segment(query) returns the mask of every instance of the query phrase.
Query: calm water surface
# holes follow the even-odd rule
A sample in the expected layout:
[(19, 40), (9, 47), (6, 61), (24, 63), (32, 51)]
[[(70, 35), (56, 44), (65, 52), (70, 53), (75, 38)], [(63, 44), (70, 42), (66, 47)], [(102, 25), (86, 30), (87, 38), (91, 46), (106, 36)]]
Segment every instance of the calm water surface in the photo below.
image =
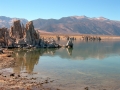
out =
[(52, 84), (53, 87), (58, 87), (63, 90), (85, 90), (82, 88), (87, 87), (91, 88), (89, 89), (92, 90), (101, 90), (105, 89), (110, 90), (120, 90), (120, 41), (110, 41), (92, 42), (88, 42), (74, 41), (74, 48), (72, 49), (61, 48), (59, 49), (45, 49), (25, 50), (15, 50), (15, 57), (17, 60), (17, 62), (18, 66), (14, 68), (13, 69), (14, 72), (19, 73), (23, 71), (26, 71), (30, 73), (36, 72), (40, 73), (38, 75), (38, 77), (49, 77), (56, 81), (53, 83)]

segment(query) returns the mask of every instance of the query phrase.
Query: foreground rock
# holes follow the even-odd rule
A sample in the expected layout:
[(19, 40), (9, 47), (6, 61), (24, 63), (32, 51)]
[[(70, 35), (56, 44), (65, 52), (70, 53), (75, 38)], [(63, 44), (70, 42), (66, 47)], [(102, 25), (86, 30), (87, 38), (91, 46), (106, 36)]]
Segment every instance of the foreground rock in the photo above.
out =
[(14, 67), (15, 65), (15, 60), (12, 56), (12, 54), (13, 52), (8, 50), (2, 49), (1, 49), (3, 53), (1, 54), (0, 55), (0, 69)]
[(7, 68), (9, 68), (15, 66), (15, 59), (10, 56), (12, 55), (5, 54), (1, 54), (0, 57), (0, 69)]
[(43, 78), (38, 81), (37, 82), (38, 78), (36, 77), (28, 77), (21, 75), (9, 72), (5, 72), (3, 69), (1, 72), (0, 70), (0, 90), (59, 90), (61, 89), (57, 89), (50, 87), (49, 83), (51, 83), (54, 81), (49, 78)]

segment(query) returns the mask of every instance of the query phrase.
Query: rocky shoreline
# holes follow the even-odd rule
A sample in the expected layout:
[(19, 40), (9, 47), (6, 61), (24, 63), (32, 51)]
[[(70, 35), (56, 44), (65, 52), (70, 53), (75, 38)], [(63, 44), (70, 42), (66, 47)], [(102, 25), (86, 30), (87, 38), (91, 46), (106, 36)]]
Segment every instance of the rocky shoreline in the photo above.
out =
[[(0, 46), (6, 48), (33, 48), (31, 47), (40, 48), (57, 48), (62, 47), (61, 45), (57, 44), (54, 38), (44, 39), (46, 38), (41, 37), (39, 31), (35, 30), (34, 28), (33, 21), (28, 22), (25, 27), (23, 24), (21, 24), (20, 20), (17, 20), (13, 22), (13, 24), (10, 29), (4, 28), (0, 28)], [(72, 39), (71, 38), (67, 39), (69, 40), (67, 44), (66, 43), (66, 47), (71, 46), (69, 47), (73, 47)], [(57, 37), (57, 40), (59, 40), (59, 37)]]
[(12, 56), (11, 51), (5, 50), (6, 51), (1, 54), (0, 55), (0, 90), (59, 90), (61, 89), (51, 88), (50, 83), (54, 82), (55, 81), (49, 78), (50, 77), (44, 78), (38, 78), (34, 76), (33, 75), (34, 74), (38, 74), (36, 73), (32, 73), (32, 75), (29, 75), (28, 76), (28, 72), (22, 72), (19, 74), (17, 74), (13, 72), (10, 70), (9, 69), (13, 68), (11, 67), (16, 67), (17, 65), (16, 66), (16, 61)]
[[(13, 26), (8, 30), (7, 28), (0, 28), (0, 62), (0, 90), (58, 90), (60, 89), (55, 89), (50, 87), (49, 83), (51, 83), (55, 80), (51, 80), (48, 76), (48, 78), (45, 78), (39, 81), (38, 81), (39, 79), (36, 80), (37, 77), (30, 77), (28, 74), (28, 72), (24, 72), (26, 73), (26, 75), (25, 77), (22, 73), (18, 74), (13, 72), (9, 70), (8, 71), (5, 69), (11, 69), (9, 68), (15, 67), (17, 66), (15, 58), (12, 57), (12, 53), (15, 53), (13, 52), (8, 50), (8, 48), (20, 48), (24, 49), (37, 48), (58, 48), (62, 47), (61, 45), (57, 44), (54, 38), (45, 39), (41, 37), (40, 38), (40, 33), (35, 30), (34, 27), (33, 22), (31, 21), (26, 24), (26, 26), (25, 26), (22, 24), (21, 24), (20, 20), (17, 20), (13, 22)], [(72, 48), (73, 46), (72, 39), (70, 38), (67, 43), (64, 47)]]
[[(44, 79), (45, 78), (42, 79), (40, 79), (42, 80), (38, 82), (37, 78), (35, 77), (29, 77), (26, 75), (27, 76), (17, 75), (18, 74), (2, 71), (0, 73), (0, 90), (58, 90), (60, 89), (55, 89), (50, 87), (49, 83), (53, 83), (51, 82), (55, 81), (48, 78)], [(25, 71), (24, 73), (26, 73)]]
[(0, 69), (9, 68), (15, 66), (15, 60), (12, 56), (11, 58), (13, 52), (8, 50), (1, 50), (2, 52), (0, 55)]

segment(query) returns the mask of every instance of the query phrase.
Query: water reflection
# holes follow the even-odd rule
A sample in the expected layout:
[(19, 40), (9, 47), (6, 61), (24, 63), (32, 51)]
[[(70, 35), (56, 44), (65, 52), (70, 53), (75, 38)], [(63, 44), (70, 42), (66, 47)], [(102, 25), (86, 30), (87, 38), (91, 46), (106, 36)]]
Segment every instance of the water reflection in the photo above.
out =
[(33, 50), (35, 49), (27, 50), (23, 50), (19, 49), (21, 50), (15, 50), (15, 55), (14, 56), (17, 61), (17, 67), (14, 68), (14, 72), (19, 73), (21, 72), (19, 71), (25, 71), (29, 73), (32, 73), (34, 69), (34, 66), (37, 65), (40, 59), (40, 55), (41, 56), (44, 54), (54, 55), (57, 49), (37, 49)]
[(72, 52), (73, 48), (66, 48), (68, 55), (72, 56)]
[(40, 60), (40, 56), (49, 56), (53, 57), (58, 56), (62, 59), (63, 58), (73, 60), (85, 60), (89, 58), (100, 59), (102, 60), (103, 59), (112, 55), (120, 55), (120, 50), (119, 45), (120, 47), (120, 43), (119, 41), (113, 42), (74, 42), (74, 48), (72, 49), (68, 48), (52, 49), (54, 48), (48, 49), (41, 49), (25, 50), (15, 50), (16, 54), (15, 52), (15, 57), (17, 61), (17, 64), (18, 66), (14, 68), (14, 70), (16, 73), (20, 73), (20, 71), (26, 71), (30, 73), (32, 73), (34, 70), (35, 65), (37, 65)]
[(17, 73), (21, 73), (19, 72), (25, 70), (30, 73), (33, 71), (35, 65), (37, 65), (39, 60), (39, 53), (34, 51), (24, 51), (20, 50), (22, 51), (16, 52), (15, 57), (15, 58), (17, 61), (17, 67), (14, 68), (14, 71)]

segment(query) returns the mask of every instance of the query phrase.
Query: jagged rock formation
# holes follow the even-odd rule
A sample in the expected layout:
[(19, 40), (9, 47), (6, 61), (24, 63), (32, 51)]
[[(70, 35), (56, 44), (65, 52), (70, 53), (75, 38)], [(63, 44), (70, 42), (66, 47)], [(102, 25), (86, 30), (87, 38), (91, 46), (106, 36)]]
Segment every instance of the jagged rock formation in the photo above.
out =
[(23, 25), (21, 26), (20, 20), (17, 20), (13, 22), (13, 26), (11, 26), (10, 31), (10, 37), (17, 39), (19, 39), (23, 38), (24, 34), (24, 26)]
[(4, 47), (7, 43), (5, 42), (7, 42), (7, 38), (9, 35), (8, 36), (8, 32), (7, 28), (0, 28), (0, 43), (3, 47), (4, 44)]
[(27, 44), (31, 45), (35, 45), (39, 43), (39, 33), (36, 32), (33, 25), (33, 22), (31, 21), (26, 24), (26, 27), (24, 27), (24, 25), (20, 23), (20, 20), (17, 20), (13, 22), (13, 26), (11, 26), (9, 34), (10, 37), (15, 40), (16, 44), (23, 45)]
[(39, 36), (39, 32), (36, 32), (35, 28), (34, 30), (33, 22), (31, 21), (26, 24), (26, 26), (25, 28), (23, 24), (21, 24), (20, 20), (17, 20), (13, 22), (13, 27), (12, 25), (10, 29), (8, 32), (7, 28), (0, 28), (0, 44), (3, 46), (13, 47), (17, 47), (17, 45), (23, 45), (21, 46), (29, 44), (30, 45), (34, 45), (34, 46), (39, 44), (40, 39)]
[(25, 41), (29, 44), (35, 45), (39, 43), (39, 37), (38, 32), (37, 34), (34, 28), (33, 23), (32, 21), (31, 21), (27, 23), (26, 26), (25, 39)]
[(28, 22), (26, 25), (26, 27), (24, 27), (24, 25), (20, 23), (20, 20), (17, 20), (13, 22), (13, 27), (12, 25), (10, 29), (8, 32), (7, 28), (4, 28), (0, 29), (0, 39), (4, 39), (1, 41), (1, 43), (4, 42), (4, 48), (5, 46), (13, 48), (14, 47), (24, 47), (28, 48), (35, 47), (46, 47), (50, 48), (53, 47), (51, 48), (59, 47), (58, 43), (57, 45), (56, 43), (53, 38), (50, 42), (49, 40), (49, 42), (41, 38), (40, 39), (40, 35), (39, 32), (34, 29), (34, 26), (32, 21)]
[(7, 28), (0, 28), (0, 46), (4, 47), (8, 46), (13, 47), (15, 43), (15, 39), (10, 37), (10, 36), (9, 32)]
[(1, 39), (5, 39), (6, 34), (8, 33), (7, 28), (0, 28), (0, 37)]

